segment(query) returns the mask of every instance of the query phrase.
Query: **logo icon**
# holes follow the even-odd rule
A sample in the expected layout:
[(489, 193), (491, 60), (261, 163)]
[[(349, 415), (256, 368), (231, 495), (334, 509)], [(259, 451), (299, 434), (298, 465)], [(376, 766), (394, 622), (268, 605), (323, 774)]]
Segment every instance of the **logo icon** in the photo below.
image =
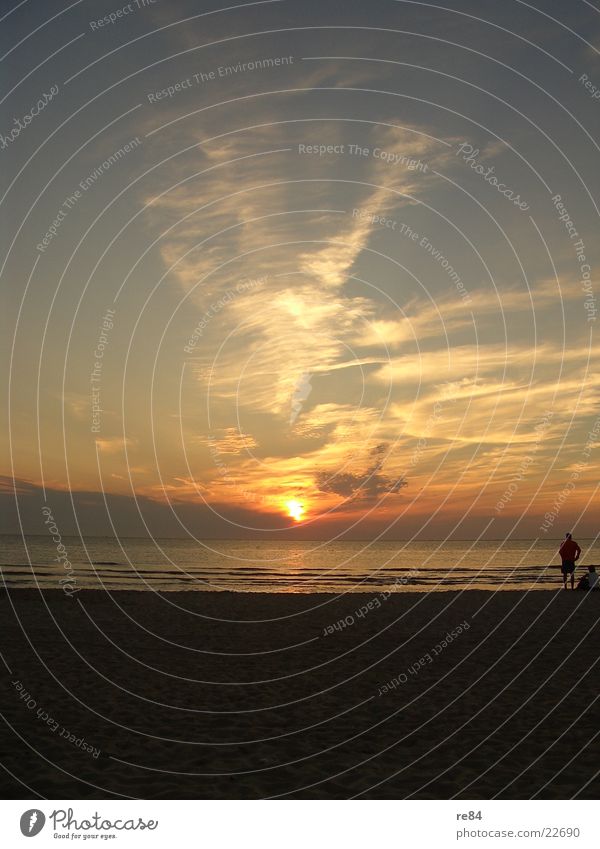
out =
[(22, 814), (20, 821), (20, 826), (22, 834), (27, 837), (33, 837), (40, 833), (44, 826), (46, 818), (43, 812), (38, 809), (30, 809)]

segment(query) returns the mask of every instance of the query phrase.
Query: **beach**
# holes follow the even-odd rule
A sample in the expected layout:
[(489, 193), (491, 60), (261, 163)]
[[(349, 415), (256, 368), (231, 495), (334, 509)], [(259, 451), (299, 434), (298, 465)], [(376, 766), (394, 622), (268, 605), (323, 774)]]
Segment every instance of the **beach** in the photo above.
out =
[(59, 590), (11, 590), (0, 595), (3, 668), (2, 794), (6, 798), (354, 798), (597, 798), (600, 787), (597, 742), (598, 659), (600, 655), (600, 594), (561, 591), (555, 591), (517, 592), (352, 593), (339, 598), (325, 594), (202, 592), (79, 591), (70, 596)]

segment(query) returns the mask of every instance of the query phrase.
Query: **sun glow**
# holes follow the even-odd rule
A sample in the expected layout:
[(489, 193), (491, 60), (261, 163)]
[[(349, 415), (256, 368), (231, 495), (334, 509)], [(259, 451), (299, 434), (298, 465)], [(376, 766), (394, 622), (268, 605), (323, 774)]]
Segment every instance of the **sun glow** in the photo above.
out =
[(287, 501), (285, 505), (288, 511), (288, 515), (293, 518), (297, 522), (302, 521), (305, 511), (303, 506), (297, 499), (293, 499)]

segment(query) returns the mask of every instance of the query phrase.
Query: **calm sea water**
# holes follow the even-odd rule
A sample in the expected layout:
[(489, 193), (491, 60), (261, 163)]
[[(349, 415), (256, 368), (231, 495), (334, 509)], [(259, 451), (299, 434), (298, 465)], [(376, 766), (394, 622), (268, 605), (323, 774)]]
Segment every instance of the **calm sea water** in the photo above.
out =
[[(559, 559), (556, 555), (558, 541), (412, 542), (338, 542), (334, 543), (300, 542), (207, 541), (203, 543), (171, 539), (147, 539), (63, 538), (63, 560), (57, 561), (57, 548), (51, 537), (35, 536), (25, 538), (5, 536), (1, 539), (0, 570), (6, 585), (21, 588), (34, 587), (57, 588), (66, 576), (73, 577), (73, 586), (83, 589), (125, 589), (166, 591), (195, 590), (259, 592), (303, 592), (438, 591), (462, 589), (554, 589), (560, 581)], [(591, 540), (578, 540), (583, 550), (581, 565), (600, 564), (600, 546)]]

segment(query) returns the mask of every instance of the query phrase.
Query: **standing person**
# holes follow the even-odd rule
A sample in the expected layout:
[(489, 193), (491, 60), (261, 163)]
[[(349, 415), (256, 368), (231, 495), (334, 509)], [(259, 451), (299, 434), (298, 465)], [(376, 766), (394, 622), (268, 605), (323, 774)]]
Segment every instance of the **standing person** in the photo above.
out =
[(570, 574), (571, 580), (571, 589), (574, 589), (574, 580), (575, 562), (579, 559), (581, 552), (581, 547), (572, 538), (571, 533), (566, 533), (565, 539), (561, 545), (559, 551), (562, 561), (561, 571), (562, 571), (564, 589), (567, 589), (567, 579)]

